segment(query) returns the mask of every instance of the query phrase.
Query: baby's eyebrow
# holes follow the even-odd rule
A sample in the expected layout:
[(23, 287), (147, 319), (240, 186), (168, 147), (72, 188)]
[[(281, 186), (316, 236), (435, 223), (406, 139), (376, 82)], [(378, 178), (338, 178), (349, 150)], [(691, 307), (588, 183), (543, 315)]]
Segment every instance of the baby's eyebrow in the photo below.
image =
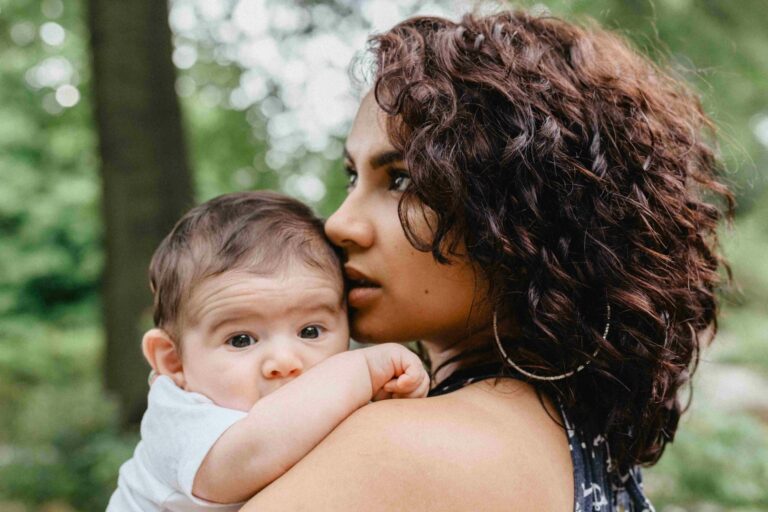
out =
[(224, 326), (231, 323), (235, 323), (242, 320), (242, 316), (238, 315), (231, 316), (227, 316), (220, 319), (211, 326), (210, 332), (216, 332)]
[[(340, 308), (340, 304), (335, 302), (322, 301), (317, 303), (302, 305), (298, 305), (291, 309), (293, 310), (310, 312), (315, 311), (325, 311), (332, 314), (338, 312)], [(343, 304), (343, 300), (341, 303)]]
[[(343, 302), (339, 303), (332, 301), (324, 300), (320, 301), (294, 305), (283, 312), (285, 315), (298, 312), (306, 314), (314, 312), (323, 311), (332, 314), (337, 314), (343, 305)], [(215, 322), (210, 328), (211, 332), (215, 332), (227, 324), (241, 322), (245, 320), (249, 317), (264, 317), (262, 313), (254, 309), (238, 309), (227, 314)]]

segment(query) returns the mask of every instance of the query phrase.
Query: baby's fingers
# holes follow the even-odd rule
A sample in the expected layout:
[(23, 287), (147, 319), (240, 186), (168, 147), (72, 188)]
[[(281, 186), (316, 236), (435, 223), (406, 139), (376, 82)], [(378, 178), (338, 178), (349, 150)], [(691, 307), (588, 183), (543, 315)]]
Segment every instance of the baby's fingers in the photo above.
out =
[(385, 389), (389, 389), (393, 392), (401, 392), (406, 391), (411, 389), (413, 385), (411, 377), (406, 374), (403, 374), (398, 377), (394, 378), (385, 385)]
[(385, 389), (392, 392), (393, 395), (398, 398), (418, 398), (426, 396), (429, 386), (429, 380), (425, 371), (418, 375), (402, 374), (396, 379), (389, 382), (385, 385)]
[(372, 397), (372, 401), (374, 402), (382, 400), (391, 399), (393, 396), (392, 392), (389, 391), (385, 389), (386, 385), (381, 389)]

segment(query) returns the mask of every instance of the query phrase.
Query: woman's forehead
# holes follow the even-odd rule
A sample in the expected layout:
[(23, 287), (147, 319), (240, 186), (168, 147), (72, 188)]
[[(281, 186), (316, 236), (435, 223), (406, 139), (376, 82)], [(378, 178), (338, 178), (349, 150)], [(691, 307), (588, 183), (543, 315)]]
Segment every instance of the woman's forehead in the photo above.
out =
[(386, 115), (376, 102), (373, 93), (369, 92), (363, 99), (359, 107), (346, 142), (346, 153), (354, 160), (368, 157), (373, 154), (391, 152), (394, 148), (388, 137), (386, 129)]

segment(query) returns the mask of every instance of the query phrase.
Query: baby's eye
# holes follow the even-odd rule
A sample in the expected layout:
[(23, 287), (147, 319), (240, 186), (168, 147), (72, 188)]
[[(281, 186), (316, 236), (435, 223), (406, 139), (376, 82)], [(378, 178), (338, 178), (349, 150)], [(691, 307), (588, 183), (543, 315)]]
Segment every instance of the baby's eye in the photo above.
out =
[(411, 183), (411, 179), (409, 175), (405, 172), (397, 170), (391, 170), (389, 173), (390, 181), (389, 186), (389, 190), (401, 192), (405, 191)]
[(315, 339), (319, 337), (322, 331), (322, 327), (315, 325), (310, 325), (302, 328), (299, 334), (300, 338), (311, 339)]
[(253, 336), (246, 334), (237, 334), (227, 339), (226, 343), (231, 346), (235, 348), (245, 348), (256, 343), (257, 341)]

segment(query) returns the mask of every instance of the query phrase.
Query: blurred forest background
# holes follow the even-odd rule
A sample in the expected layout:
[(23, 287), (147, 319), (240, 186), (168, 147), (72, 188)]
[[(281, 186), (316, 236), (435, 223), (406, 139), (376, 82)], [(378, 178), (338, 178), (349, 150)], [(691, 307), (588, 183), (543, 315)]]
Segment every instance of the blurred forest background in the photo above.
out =
[[(169, 6), (159, 0), (0, 0), (0, 511), (102, 511), (115, 484), (117, 468), (130, 455), (136, 441), (135, 424), (143, 409), (147, 370), (139, 351), (140, 334), (150, 323), (150, 297), (144, 272), (153, 249), (183, 209), (220, 193), (257, 188), (279, 189), (305, 200), (326, 216), (342, 199), (345, 180), (340, 164), (342, 141), (356, 107), (357, 93), (346, 71), (368, 36), (416, 12), (453, 16), (467, 9), (467, 2), (394, 0), (171, 0)], [(724, 247), (734, 269), (735, 286), (725, 291), (721, 331), (713, 347), (704, 353), (695, 381), (695, 398), (674, 442), (658, 465), (646, 471), (647, 485), (659, 511), (768, 510), (768, 181), (768, 0), (551, 0), (516, 4), (576, 20), (588, 16), (620, 32), (655, 59), (668, 63), (701, 93), (705, 107), (720, 127), (729, 180), (740, 197), (734, 229), (723, 228)]]

